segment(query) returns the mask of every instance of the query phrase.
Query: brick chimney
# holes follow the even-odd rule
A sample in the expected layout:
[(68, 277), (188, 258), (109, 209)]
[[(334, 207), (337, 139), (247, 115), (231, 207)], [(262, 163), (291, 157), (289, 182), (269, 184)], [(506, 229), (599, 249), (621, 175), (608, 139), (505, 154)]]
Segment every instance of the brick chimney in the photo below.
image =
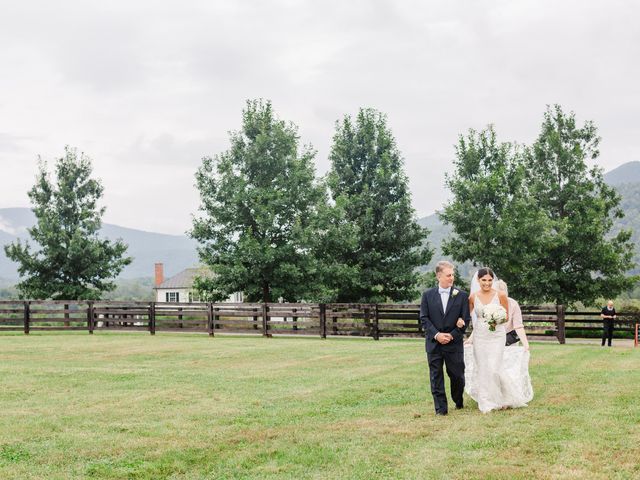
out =
[(163, 263), (155, 263), (155, 285), (156, 287), (163, 283), (164, 282)]

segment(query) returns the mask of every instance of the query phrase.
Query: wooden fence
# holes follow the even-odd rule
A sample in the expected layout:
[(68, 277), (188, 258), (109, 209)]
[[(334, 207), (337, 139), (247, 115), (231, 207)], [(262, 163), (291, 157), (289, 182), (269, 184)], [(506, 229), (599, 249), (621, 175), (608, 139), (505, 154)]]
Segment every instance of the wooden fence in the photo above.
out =
[[(367, 336), (377, 340), (381, 337), (392, 336), (421, 337), (423, 333), (419, 321), (419, 304), (318, 304), (296, 303), (184, 303), (105, 301), (0, 301), (0, 331), (23, 331), (26, 335), (31, 331), (86, 330), (90, 333), (101, 330), (149, 331), (153, 336), (158, 331), (207, 332), (211, 337), (218, 333), (252, 333), (267, 336), (285, 334), (289, 335), (338, 336)], [(563, 344), (567, 336), (597, 336), (602, 327), (599, 311), (567, 312), (562, 305), (552, 309), (533, 306), (523, 306), (522, 311), (527, 336), (555, 337)], [(618, 313), (619, 320), (616, 324), (616, 332), (634, 332), (636, 344), (640, 313)]]

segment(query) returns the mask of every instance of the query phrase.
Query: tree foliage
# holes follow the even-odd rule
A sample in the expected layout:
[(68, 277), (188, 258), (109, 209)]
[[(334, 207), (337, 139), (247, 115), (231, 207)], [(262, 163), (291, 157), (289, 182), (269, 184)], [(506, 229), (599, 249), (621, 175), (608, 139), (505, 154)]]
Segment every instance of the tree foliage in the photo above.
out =
[(632, 261), (634, 246), (630, 240), (631, 232), (627, 230), (619, 231), (615, 236), (610, 236), (614, 220), (624, 215), (620, 205), (621, 197), (614, 188), (607, 185), (604, 180), (602, 170), (598, 167), (589, 168), (586, 162), (595, 160), (599, 155), (598, 147), (600, 140), (594, 122), (587, 122), (581, 127), (577, 127), (574, 113), (565, 114), (558, 104), (545, 112), (540, 135), (526, 156), (531, 194), (537, 207), (547, 215), (550, 223), (548, 234), (541, 237), (544, 255), (539, 259), (539, 270), (544, 273), (537, 294), (557, 303), (571, 303), (579, 301), (585, 304), (593, 303), (598, 297), (611, 297), (631, 287), (637, 279), (625, 274), (634, 266)]
[(18, 271), (22, 279), (17, 286), (22, 298), (79, 300), (84, 299), (100, 299), (101, 293), (115, 289), (113, 280), (132, 259), (124, 256), (127, 246), (120, 240), (114, 242), (98, 237), (105, 208), (98, 208), (98, 202), (104, 193), (100, 181), (91, 178), (92, 168), (90, 159), (82, 153), (79, 158), (76, 150), (66, 146), (64, 156), (55, 162), (55, 182), (50, 178), (46, 162), (41, 161), (36, 183), (28, 193), (37, 220), (36, 225), (28, 230), (35, 245), (33, 251), (30, 242), (23, 243), (19, 240), (4, 247), (7, 257), (19, 264)]
[(340, 284), (337, 300), (344, 302), (370, 302), (411, 300), (415, 298), (418, 275), (416, 267), (426, 264), (433, 254), (426, 245), (427, 230), (418, 225), (412, 206), (407, 177), (404, 172), (402, 158), (384, 115), (372, 109), (361, 109), (355, 119), (347, 116), (337, 123), (330, 156), (332, 165), (328, 181), (333, 200), (340, 209), (343, 224), (350, 229), (343, 235), (350, 240), (333, 252), (339, 264), (345, 266), (342, 276), (335, 276), (334, 280)]
[(216, 273), (213, 277), (197, 279), (196, 285), (203, 297), (212, 300), (220, 300), (237, 291), (243, 291), (249, 301), (272, 301), (281, 297), (288, 301), (319, 298), (324, 294), (324, 266), (319, 263), (317, 253), (327, 231), (326, 224), (329, 213), (325, 188), (316, 181), (313, 160), (316, 153), (308, 146), (299, 151), (299, 139), (296, 126), (276, 118), (270, 102), (248, 101), (243, 112), (242, 130), (231, 134), (231, 148), (213, 157), (205, 157), (196, 175), (196, 184), (200, 194), (202, 215), (194, 219), (190, 235), (200, 243), (199, 252), (202, 261)]
[(452, 193), (452, 199), (439, 215), (441, 219), (453, 227), (453, 235), (442, 243), (443, 252), (458, 262), (471, 261), (475, 264), (491, 266), (509, 283), (511, 295), (522, 299), (531, 298), (529, 288), (535, 274), (535, 261), (541, 253), (539, 239), (546, 230), (547, 224), (544, 213), (536, 209), (528, 192), (526, 164), (522, 148), (512, 143), (498, 142), (493, 125), (480, 132), (470, 130), (466, 136), (460, 136), (456, 149), (455, 170), (452, 175), (446, 175), (446, 185)]
[(564, 114), (558, 105), (545, 111), (541, 134), (531, 148), (520, 148), (508, 143), (498, 143), (492, 126), (479, 133), (472, 131), (465, 137), (461, 137), (456, 150), (455, 172), (447, 177), (447, 185), (453, 195), (453, 200), (441, 213), (442, 220), (452, 225), (454, 234), (444, 245), (444, 251), (457, 260), (491, 266), (510, 285), (510, 294), (528, 302), (551, 301), (559, 304), (592, 303), (599, 297), (613, 296), (632, 285), (635, 279), (624, 274), (632, 267), (631, 259), (633, 248), (628, 230), (611, 235), (614, 218), (621, 218), (620, 198), (616, 191), (604, 183), (602, 172), (598, 167), (588, 168), (587, 162), (597, 159), (599, 138), (593, 122), (587, 122), (582, 128), (576, 125), (574, 113)]

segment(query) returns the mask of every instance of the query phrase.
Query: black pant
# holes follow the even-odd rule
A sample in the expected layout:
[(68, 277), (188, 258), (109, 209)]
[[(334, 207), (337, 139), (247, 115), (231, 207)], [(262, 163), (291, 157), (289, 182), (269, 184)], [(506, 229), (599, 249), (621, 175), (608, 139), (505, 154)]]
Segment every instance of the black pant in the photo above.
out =
[(611, 346), (613, 333), (614, 323), (613, 325), (613, 320), (605, 319), (603, 321), (603, 328), (602, 341), (601, 345), (604, 346), (605, 344), (605, 340), (608, 340), (608, 346)]
[(464, 371), (464, 351), (461, 349), (457, 351), (438, 351), (427, 354), (429, 366), (431, 391), (434, 399), (435, 412), (440, 413), (447, 413), (448, 409), (447, 400), (445, 392), (445, 386), (443, 368), (443, 363), (446, 367), (447, 374), (450, 378), (451, 396), (456, 406), (463, 407), (463, 393), (465, 384)]

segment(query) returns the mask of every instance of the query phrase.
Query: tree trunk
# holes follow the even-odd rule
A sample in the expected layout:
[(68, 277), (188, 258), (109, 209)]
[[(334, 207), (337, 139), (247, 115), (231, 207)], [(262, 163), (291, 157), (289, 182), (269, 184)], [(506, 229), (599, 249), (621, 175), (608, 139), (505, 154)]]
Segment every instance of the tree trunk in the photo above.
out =
[(565, 344), (566, 340), (565, 319), (565, 306), (561, 304), (556, 304), (557, 320), (557, 337), (560, 344)]
[(263, 303), (269, 303), (270, 301), (270, 287), (268, 282), (263, 282), (262, 288), (263, 292)]

